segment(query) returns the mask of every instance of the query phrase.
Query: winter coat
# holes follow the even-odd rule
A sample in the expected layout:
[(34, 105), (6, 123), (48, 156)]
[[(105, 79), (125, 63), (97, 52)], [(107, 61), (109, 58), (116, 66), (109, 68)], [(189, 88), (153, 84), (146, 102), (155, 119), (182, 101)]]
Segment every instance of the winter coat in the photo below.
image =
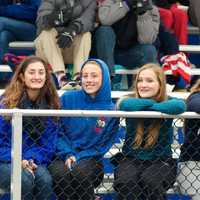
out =
[[(96, 6), (96, 1), (92, 0), (73, 0), (74, 2), (73, 13), (71, 18), (73, 22), (74, 21), (80, 22), (78, 26), (82, 26), (78, 28), (80, 29), (82, 33), (90, 31), (94, 28), (95, 19), (97, 4)], [(37, 28), (38, 28), (37, 32), (39, 35), (41, 31), (46, 29), (44, 21), (44, 16), (51, 14), (55, 9), (64, 9), (62, 8), (66, 7), (66, 0), (46, 0), (42, 0), (41, 6), (39, 7), (37, 21)]]

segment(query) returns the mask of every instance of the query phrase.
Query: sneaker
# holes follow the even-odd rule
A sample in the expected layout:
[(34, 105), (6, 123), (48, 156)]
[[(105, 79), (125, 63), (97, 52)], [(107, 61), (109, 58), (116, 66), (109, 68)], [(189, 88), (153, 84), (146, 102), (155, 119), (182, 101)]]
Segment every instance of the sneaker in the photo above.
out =
[(80, 90), (81, 88), (80, 73), (76, 73), (73, 77), (71, 81), (66, 81), (65, 83), (61, 88), (61, 90)]
[(64, 90), (80, 90), (81, 88), (81, 86), (78, 82), (74, 81), (70, 81), (68, 82), (59, 89)]
[(56, 71), (55, 76), (57, 80), (58, 87), (59, 89), (63, 87), (68, 81), (69, 79), (67, 75), (68, 74), (64, 74), (66, 73), (62, 71), (58, 72), (57, 73)]

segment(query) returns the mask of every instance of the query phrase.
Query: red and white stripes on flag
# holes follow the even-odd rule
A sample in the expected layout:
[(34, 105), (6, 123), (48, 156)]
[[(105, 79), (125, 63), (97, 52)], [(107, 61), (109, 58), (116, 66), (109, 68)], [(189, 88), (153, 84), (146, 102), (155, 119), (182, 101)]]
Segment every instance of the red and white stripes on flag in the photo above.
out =
[(161, 59), (162, 65), (163, 70), (171, 73), (177, 76), (181, 76), (187, 83), (190, 83), (191, 77), (191, 64), (189, 60), (186, 55), (182, 52), (179, 52), (179, 53), (172, 55), (163, 56)]

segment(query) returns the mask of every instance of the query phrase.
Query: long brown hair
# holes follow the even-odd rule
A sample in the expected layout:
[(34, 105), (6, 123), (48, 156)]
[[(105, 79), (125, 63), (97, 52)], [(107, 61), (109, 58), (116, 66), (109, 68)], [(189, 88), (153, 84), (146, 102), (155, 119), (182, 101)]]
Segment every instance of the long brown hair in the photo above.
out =
[(200, 92), (200, 79), (198, 79), (191, 89), (190, 88), (191, 94), (196, 92)]
[(59, 109), (60, 107), (60, 103), (58, 95), (55, 87), (52, 81), (52, 79), (50, 73), (48, 69), (48, 65), (44, 60), (39, 57), (35, 56), (30, 56), (26, 58), (25, 58), (22, 63), (18, 66), (17, 67), (15, 72), (12, 78), (10, 83), (6, 88), (1, 101), (5, 107), (6, 108), (11, 109), (17, 107), (18, 104), (22, 96), (26, 89), (26, 86), (24, 82), (22, 77), (23, 77), (26, 70), (30, 63), (41, 62), (44, 66), (46, 73), (46, 80), (44, 85), (41, 89), (39, 95), (37, 99), (38, 100), (45, 98), (49, 106), (53, 109)]
[[(156, 96), (153, 99), (158, 102), (159, 102), (163, 101), (167, 99), (166, 90), (166, 78), (164, 73), (161, 67), (157, 64), (153, 63), (148, 63), (150, 64), (146, 64), (140, 68), (136, 76), (135, 85), (134, 84), (135, 95), (137, 98), (141, 98), (138, 91), (137, 85), (140, 74), (143, 70), (152, 70), (155, 74), (159, 83), (160, 87), (158, 92)], [(156, 142), (158, 137), (160, 126), (161, 128), (160, 120), (158, 119), (152, 123), (148, 129), (148, 134), (145, 141), (144, 148), (148, 148), (153, 146)], [(140, 147), (143, 141), (144, 137), (144, 124), (141, 119), (138, 125), (136, 131), (136, 133), (134, 141), (134, 148), (136, 148)]]

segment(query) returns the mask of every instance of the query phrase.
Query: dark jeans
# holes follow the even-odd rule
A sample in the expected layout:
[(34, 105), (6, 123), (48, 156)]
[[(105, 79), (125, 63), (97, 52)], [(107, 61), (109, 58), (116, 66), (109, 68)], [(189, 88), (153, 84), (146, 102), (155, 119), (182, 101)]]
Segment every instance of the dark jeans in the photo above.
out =
[(101, 26), (95, 31), (93, 40), (95, 48), (96, 56), (96, 57), (105, 61), (109, 67), (111, 75), (112, 74), (114, 73), (114, 64), (119, 64), (131, 69), (139, 67), (147, 63), (152, 62), (156, 62), (157, 64), (157, 53), (156, 49), (153, 45), (147, 44), (139, 44), (133, 45), (133, 47), (129, 49), (123, 50), (125, 49), (118, 49), (116, 46), (116, 36), (111, 26)]
[(162, 56), (175, 54), (179, 52), (179, 46), (176, 38), (175, 35), (168, 31), (162, 23), (161, 21), (159, 28), (159, 31), (158, 36), (154, 44), (156, 47), (159, 53), (159, 61)]
[(93, 158), (89, 158), (91, 159), (86, 159), (82, 160), (77, 164), (73, 167), (71, 171), (64, 166), (64, 162), (60, 160), (55, 160), (49, 167), (50, 173), (52, 174), (54, 182), (54, 190), (57, 196), (58, 200), (94, 200), (95, 197), (94, 192), (94, 188), (96, 188), (101, 182), (103, 178), (104, 173), (103, 172), (103, 165)]
[[(35, 172), (35, 179), (33, 176), (28, 170), (22, 170), (22, 192), (23, 200), (34, 200), (32, 199), (41, 200), (50, 200), (53, 193), (52, 183), (52, 179), (48, 171), (45, 166), (38, 166), (38, 167)], [(0, 188), (7, 191), (10, 190), (11, 174), (11, 164), (7, 163), (0, 163)]]
[(139, 161), (131, 158), (127, 158), (121, 161), (115, 170), (114, 188), (117, 193), (117, 200), (136, 200), (140, 199), (149, 200), (166, 200), (165, 196), (165, 192), (172, 186), (175, 180), (176, 176), (176, 165), (174, 161), (174, 163), (159, 161), (152, 161), (154, 162), (146, 161)]
[(13, 19), (5, 17), (1, 17), (0, 15), (0, 63), (2, 63), (2, 59), (4, 54), (8, 52), (8, 46), (10, 42), (15, 41), (32, 41), (35, 39), (36, 33), (36, 26), (30, 23)]

